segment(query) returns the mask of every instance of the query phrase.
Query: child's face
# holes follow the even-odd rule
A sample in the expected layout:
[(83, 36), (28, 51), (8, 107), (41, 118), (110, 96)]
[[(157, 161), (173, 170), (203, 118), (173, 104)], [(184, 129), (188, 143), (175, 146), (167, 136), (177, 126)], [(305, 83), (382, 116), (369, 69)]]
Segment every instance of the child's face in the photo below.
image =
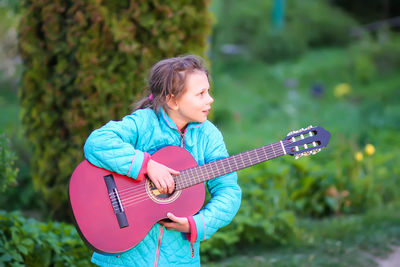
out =
[(186, 126), (190, 122), (203, 122), (206, 120), (212, 104), (214, 100), (209, 94), (210, 85), (207, 76), (204, 72), (196, 71), (191, 73), (186, 76), (185, 86), (185, 90), (183, 94), (178, 98), (173, 101), (174, 102), (173, 107), (170, 111), (170, 117), (177, 125), (181, 129)]

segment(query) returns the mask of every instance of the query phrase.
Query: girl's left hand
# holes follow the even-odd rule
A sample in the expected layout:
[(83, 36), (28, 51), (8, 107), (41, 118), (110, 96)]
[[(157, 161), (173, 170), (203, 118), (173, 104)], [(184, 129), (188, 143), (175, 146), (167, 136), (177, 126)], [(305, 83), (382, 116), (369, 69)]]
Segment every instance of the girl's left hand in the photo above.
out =
[(190, 232), (190, 228), (188, 220), (186, 217), (178, 217), (173, 214), (169, 212), (167, 214), (168, 219), (169, 219), (173, 222), (169, 222), (161, 220), (160, 219), (159, 223), (167, 228), (167, 230), (173, 230), (185, 233), (189, 233)]

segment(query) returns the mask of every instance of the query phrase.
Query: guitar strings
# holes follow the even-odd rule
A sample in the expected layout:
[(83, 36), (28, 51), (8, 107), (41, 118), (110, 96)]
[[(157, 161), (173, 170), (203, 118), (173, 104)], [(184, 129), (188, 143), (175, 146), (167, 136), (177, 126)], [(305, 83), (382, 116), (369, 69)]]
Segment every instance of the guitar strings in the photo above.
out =
[[(202, 165), (192, 168), (181, 171), (186, 172), (190, 175), (186, 177), (185, 173), (181, 173), (177, 178), (180, 180), (175, 183), (183, 182), (183, 186), (186, 187), (192, 185), (192, 182), (198, 182), (190, 177), (196, 176), (206, 176), (207, 178), (211, 175), (212, 176), (218, 177), (218, 173), (221, 169), (218, 168), (214, 170), (203, 173), (202, 167), (206, 165)], [(268, 156), (272, 156), (271, 152), (265, 152), (265, 148), (269, 146), (272, 148), (272, 152), (276, 158), (276, 154), (273, 146), (281, 147), (280, 141), (272, 144), (252, 150), (229, 157), (230, 159), (236, 158), (240, 158), (245, 166), (249, 163), (253, 165), (252, 158), (257, 158), (255, 159), (260, 160), (258, 153), (262, 149), (268, 161)], [(120, 190), (120, 196), (124, 196), (126, 195), (130, 196), (137, 192), (141, 190), (140, 185), (135, 185), (135, 186), (124, 188)], [(223, 165), (230, 162), (222, 162), (221, 160), (222, 165), (221, 165), (224, 172), (229, 173), (235, 171), (231, 169), (225, 172), (225, 167), (232, 168), (233, 164), (231, 165)], [(214, 162), (210, 162), (207, 167), (211, 167), (211, 165), (216, 165), (217, 160)], [(234, 162), (237, 168), (237, 170), (240, 169), (237, 162), (235, 160)], [(243, 155), (247, 155), (248, 159), (243, 160)], [(251, 157), (250, 153), (257, 154)], [(260, 159), (265, 160), (264, 157)], [(189, 178), (185, 180), (184, 178)], [(259, 163), (257, 162), (253, 164)]]
[(118, 190), (120, 193), (131, 190), (132, 189), (138, 187), (140, 187), (140, 184), (135, 184), (135, 185), (127, 187), (125, 187), (120, 190)]
[[(259, 163), (267, 158), (267, 160), (271, 159), (277, 156), (273, 146), (281, 145), (278, 143), (274, 143), (260, 148), (249, 151), (249, 153), (243, 154), (243, 153), (235, 155), (229, 158), (239, 157), (240, 155), (243, 164), (245, 165), (252, 164), (251, 165)], [(121, 193), (120, 198), (122, 203), (124, 207), (130, 207), (132, 203), (135, 204), (143, 201), (144, 200), (149, 199), (146, 191), (135, 195), (138, 191), (142, 191), (144, 189), (140, 185), (136, 185), (126, 188), (122, 189), (122, 190), (127, 198), (121, 198)], [(187, 169), (182, 171), (182, 172), (186, 171), (187, 172), (191, 171), (194, 176), (204, 176), (208, 177), (211, 173), (214, 175), (220, 171), (221, 171), (221, 168), (218, 168), (209, 172), (203, 173), (201, 166), (206, 166), (205, 165), (200, 165), (193, 168)], [(190, 185), (198, 180), (194, 177), (186, 177), (182, 176), (181, 178), (189, 178), (179, 181), (184, 183), (184, 185)], [(112, 203), (113, 207), (118, 207), (118, 201), (117, 196), (110, 196)], [(272, 153), (268, 151), (266, 152), (264, 148), (269, 146), (272, 148)], [(225, 167), (229, 168), (233, 165), (221, 165), (224, 172), (225, 171)], [(209, 163), (207, 167), (211, 167), (211, 165), (215, 165), (215, 161)], [(265, 155), (259, 155), (261, 148)], [(243, 159), (243, 155), (247, 155), (247, 159)], [(252, 158), (258, 161), (254, 164)], [(225, 164), (230, 162), (223, 162), (224, 159), (220, 162)], [(256, 155), (250, 155), (251, 152)], [(236, 163), (236, 167), (238, 167), (237, 161)], [(229, 171), (232, 169), (228, 169)]]
[[(176, 181), (177, 183), (182, 182), (186, 184), (184, 185), (189, 185), (191, 184), (187, 182), (192, 182), (191, 177), (196, 176), (213, 176), (218, 174), (218, 173), (221, 169), (217, 169), (203, 173), (202, 167), (206, 165), (200, 165), (193, 168), (191, 168), (181, 171), (181, 174), (177, 176), (178, 181)], [(132, 193), (134, 188), (140, 189), (140, 185), (135, 185), (135, 186), (124, 188), (120, 190), (119, 189), (120, 196), (124, 196), (126, 192)], [(252, 161), (250, 157), (245, 163), (241, 157), (243, 165), (247, 165), (250, 161), (250, 164)], [(242, 154), (238, 154), (230, 157), (228, 157), (232, 159), (235, 158), (239, 158), (239, 156), (243, 156)], [(213, 162), (209, 162), (207, 167), (211, 167), (211, 165), (216, 165), (217, 160)], [(222, 169), (225, 169), (224, 167), (232, 168), (233, 164), (231, 165), (222, 165)], [(240, 169), (237, 162), (235, 162), (237, 169)], [(235, 170), (229, 169), (228, 173), (232, 172)], [(275, 143), (273, 144), (269, 145), (267, 145), (272, 147), (273, 149), (272, 145), (278, 145)], [(258, 160), (260, 159), (258, 155), (256, 156)], [(187, 176), (188, 173), (190, 177), (185, 177)], [(275, 157), (277, 155), (273, 152)], [(257, 154), (257, 151), (253, 151), (251, 152), (256, 152)], [(269, 156), (273, 154), (267, 154)], [(267, 159), (268, 161), (268, 156)]]
[[(126, 187), (120, 190), (118, 190), (120, 196), (128, 196), (136, 191), (141, 191), (141, 184), (138, 184), (130, 187)], [(190, 170), (191, 169), (186, 169), (181, 171), (180, 175), (175, 176), (179, 179), (185, 179), (187, 175), (186, 175), (188, 170)], [(197, 165), (196, 167), (198, 167)]]
[[(199, 169), (200, 173), (196, 171), (196, 173), (192, 172), (194, 175), (201, 176), (207, 176), (207, 178), (210, 174), (210, 172), (205, 173), (204, 174), (200, 168), (196, 168)], [(183, 180), (184, 183), (187, 184), (185, 183), (192, 184), (189, 182), (196, 182), (196, 179), (195, 179), (189, 177), (189, 179)], [(242, 158), (243, 163), (248, 164), (248, 163), (253, 164), (253, 160), (249, 157), (249, 159), (244, 160), (244, 162)], [(252, 151), (257, 153), (255, 157), (258, 160), (260, 160), (260, 157), (257, 152), (259, 151)], [(213, 170), (211, 174), (216, 175), (213, 173), (222, 170), (217, 168), (214, 172)], [(265, 151), (264, 150), (264, 154), (267, 154), (267, 156), (272, 156), (272, 153), (265, 153)], [(130, 193), (132, 193), (135, 191), (140, 191), (141, 188), (139, 187), (138, 190), (131, 191)], [(135, 197), (139, 197), (143, 194), (138, 194), (140, 195), (133, 196)], [(275, 151), (274, 150), (273, 153), (275, 157), (276, 155)], [(128, 196), (132, 196), (134, 194), (128, 194)], [(199, 165), (201, 166), (196, 166), (198, 167), (205, 166), (203, 165)], [(124, 190), (131, 189), (129, 188), (125, 188), (127, 189), (122, 189)], [(273, 145), (269, 145), (273, 148), (273, 146), (271, 146), (276, 144), (271, 144)], [(145, 193), (144, 191), (144, 195), (147, 195), (146, 191)], [(133, 186), (135, 187), (130, 187), (133, 188), (137, 187), (139, 186)], [(126, 202), (127, 198), (124, 199)], [(237, 156), (236, 154), (235, 156), (231, 156), (233, 157)], [(186, 171), (189, 170), (191, 169), (187, 169)], [(229, 173), (230, 169), (227, 173)], [(133, 197), (128, 198), (130, 199)], [(264, 159), (264, 158), (265, 157), (261, 158)], [(231, 166), (226, 166), (229, 167)]]
[[(182, 182), (185, 184), (191, 185), (192, 183), (190, 182), (196, 182), (196, 180), (190, 177), (197, 176), (205, 176), (207, 177), (211, 175), (212, 176), (216, 176), (221, 169), (218, 168), (214, 170), (203, 173), (203, 170), (200, 168), (205, 165), (199, 165), (201, 166), (196, 166), (197, 168), (196, 169), (192, 168), (183, 171), (191, 171), (191, 173), (186, 173), (190, 175), (189, 177), (185, 177), (188, 175), (182, 174), (184, 175), (181, 174), (179, 178), (189, 178), (177, 181), (178, 184), (178, 182)], [(252, 164), (253, 162), (252, 158), (250, 158), (243, 161), (243, 158), (242, 160), (245, 165), (248, 165), (248, 163)], [(258, 152), (255, 158), (254, 156), (252, 157), (258, 160), (262, 159), (259, 157)], [(233, 172), (233, 170), (229, 169), (229, 170), (225, 172), (228, 173)], [(272, 153), (267, 153), (268, 156), (272, 156)], [(210, 165), (213, 165), (216, 162), (211, 162)], [(275, 154), (273, 150), (274, 156), (276, 156), (276, 152)], [(210, 167), (212, 166), (208, 166), (206, 167)], [(224, 166), (223, 169), (225, 170)], [(264, 159), (264, 158), (265, 157), (261, 158)], [(229, 167), (231, 166), (226, 166)]]
[[(196, 168), (200, 170), (200, 174), (198, 171), (194, 172), (194, 168), (192, 172), (187, 174), (192, 174), (186, 180), (184, 179), (182, 180), (184, 183), (191, 184), (191, 182), (195, 182), (197, 180), (190, 178), (193, 176), (215, 176), (220, 170), (218, 168), (210, 172), (203, 173), (201, 169)], [(135, 195), (138, 191), (142, 191), (144, 189), (138, 185), (137, 185), (132, 187), (124, 189), (125, 192), (120, 194), (119, 193), (120, 197), (129, 197), (123, 199), (125, 200), (132, 198), (130, 197)], [(244, 163), (252, 163), (251, 159), (244, 161)], [(184, 174), (181, 178), (186, 178)], [(215, 162), (211, 162), (210, 165), (211, 165)], [(196, 166), (198, 167), (203, 166), (205, 165), (199, 165), (201, 166)], [(186, 171), (191, 169), (186, 169), (188, 170), (183, 170)], [(231, 171), (229, 169), (228, 173)], [(257, 155), (258, 159), (260, 158)], [(141, 195), (136, 195), (138, 196), (140, 196)], [(113, 197), (116, 198), (116, 196)]]
[(142, 190), (144, 188), (142, 187), (146, 185), (145, 184), (141, 184), (135, 187), (130, 189), (131, 190), (126, 191), (121, 194), (122, 193), (118, 194), (123, 197), (132, 195), (132, 192), (134, 195), (134, 193)]

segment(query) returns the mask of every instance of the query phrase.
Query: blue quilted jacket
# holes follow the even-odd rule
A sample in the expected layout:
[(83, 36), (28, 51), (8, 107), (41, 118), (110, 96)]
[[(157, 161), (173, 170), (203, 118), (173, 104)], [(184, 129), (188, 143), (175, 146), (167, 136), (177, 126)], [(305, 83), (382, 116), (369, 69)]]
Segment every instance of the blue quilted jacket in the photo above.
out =
[[(220, 132), (209, 120), (202, 123), (189, 123), (184, 133), (180, 132), (175, 124), (162, 108), (157, 115), (150, 109), (141, 109), (125, 117), (120, 121), (111, 121), (104, 126), (92, 132), (85, 144), (84, 149), (86, 159), (94, 165), (128, 176), (134, 179), (138, 176), (144, 159), (144, 152), (152, 154), (167, 145), (182, 146), (189, 151), (199, 165), (229, 156)], [(185, 234), (175, 231), (168, 231), (157, 222), (142, 241), (130, 250), (120, 254), (103, 255), (95, 252), (92, 257), (92, 262), (101, 266), (200, 266), (199, 250), (200, 242), (209, 238), (220, 228), (230, 223), (239, 208), (241, 201), (241, 190), (237, 183), (237, 176), (235, 172), (208, 181), (207, 186), (212, 198), (193, 218), (197, 229), (197, 240), (193, 243), (189, 243)]]

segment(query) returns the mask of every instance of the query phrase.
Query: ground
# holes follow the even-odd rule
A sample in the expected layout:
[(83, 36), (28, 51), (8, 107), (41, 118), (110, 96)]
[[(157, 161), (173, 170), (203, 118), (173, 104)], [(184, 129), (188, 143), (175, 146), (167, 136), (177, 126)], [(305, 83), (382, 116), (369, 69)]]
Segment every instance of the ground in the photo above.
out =
[(378, 264), (379, 267), (400, 267), (400, 246), (396, 247), (393, 247), (393, 252), (387, 258), (383, 259), (375, 259), (375, 260)]

